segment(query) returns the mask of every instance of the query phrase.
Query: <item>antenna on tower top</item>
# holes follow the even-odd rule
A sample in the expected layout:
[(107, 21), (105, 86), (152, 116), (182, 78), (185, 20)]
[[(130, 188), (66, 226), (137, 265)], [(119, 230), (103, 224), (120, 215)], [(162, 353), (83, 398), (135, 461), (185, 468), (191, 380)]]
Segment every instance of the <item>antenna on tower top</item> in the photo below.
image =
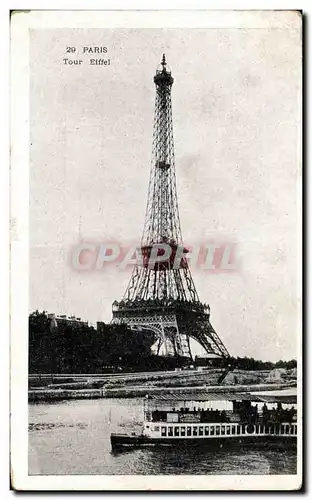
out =
[(162, 64), (164, 71), (166, 68), (166, 61), (165, 54), (163, 54), (162, 60), (161, 64)]

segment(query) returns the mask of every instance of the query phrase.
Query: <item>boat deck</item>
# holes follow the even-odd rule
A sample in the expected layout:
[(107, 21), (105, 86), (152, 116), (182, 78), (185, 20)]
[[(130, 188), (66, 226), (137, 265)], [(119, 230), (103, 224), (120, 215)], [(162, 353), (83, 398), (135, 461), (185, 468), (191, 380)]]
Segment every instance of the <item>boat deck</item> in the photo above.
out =
[(296, 445), (297, 439), (297, 423), (292, 424), (284, 423), (265, 426), (260, 424), (256, 425), (246, 424), (208, 424), (204, 425), (192, 424), (185, 426), (177, 424), (161, 425), (155, 425), (156, 429), (151, 429), (151, 435), (119, 434), (115, 433), (111, 434), (111, 441), (112, 449), (127, 447), (156, 446), (171, 445), (190, 445), (221, 446), (225, 445), (264, 444), (267, 446), (273, 443), (278, 447), (286, 447), (290, 445)]

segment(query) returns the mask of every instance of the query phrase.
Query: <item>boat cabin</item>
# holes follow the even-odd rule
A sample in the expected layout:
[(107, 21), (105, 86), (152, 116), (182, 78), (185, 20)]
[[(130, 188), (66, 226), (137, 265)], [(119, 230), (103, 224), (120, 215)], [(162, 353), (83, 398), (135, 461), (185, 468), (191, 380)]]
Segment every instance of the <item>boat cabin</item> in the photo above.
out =
[(221, 437), (238, 436), (242, 437), (256, 435), (297, 436), (297, 421), (296, 396), (287, 397), (266, 396), (248, 393), (218, 393), (203, 393), (198, 400), (194, 402), (194, 395), (176, 394), (168, 396), (154, 395), (146, 398), (144, 409), (144, 424), (143, 435), (152, 438), (179, 438)]

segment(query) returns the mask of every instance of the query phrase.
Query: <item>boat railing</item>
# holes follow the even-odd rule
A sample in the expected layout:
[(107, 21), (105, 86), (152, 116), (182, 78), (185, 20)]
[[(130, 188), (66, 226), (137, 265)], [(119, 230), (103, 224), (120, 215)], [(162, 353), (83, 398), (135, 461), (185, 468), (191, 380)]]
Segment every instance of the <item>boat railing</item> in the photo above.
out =
[(166, 423), (166, 425), (160, 423), (160, 426), (156, 426), (155, 430), (159, 430), (162, 437), (211, 437), (222, 437), (237, 436), (241, 437), (256, 436), (297, 436), (297, 423), (284, 423), (268, 425), (260, 424), (207, 424), (176, 424)]

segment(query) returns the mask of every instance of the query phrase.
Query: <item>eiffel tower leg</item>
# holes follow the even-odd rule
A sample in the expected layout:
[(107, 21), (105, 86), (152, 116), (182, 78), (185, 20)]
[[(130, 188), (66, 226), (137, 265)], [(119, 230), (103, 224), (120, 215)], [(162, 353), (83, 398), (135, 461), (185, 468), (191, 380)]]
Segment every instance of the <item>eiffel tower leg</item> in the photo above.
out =
[(208, 321), (208, 331), (210, 336), (213, 340), (219, 351), (223, 357), (229, 357), (229, 353), (225, 347), (223, 343), (216, 332), (215, 331), (211, 324), (209, 320)]
[(160, 324), (161, 330), (161, 334), (165, 349), (165, 355), (168, 356), (168, 340), (165, 335), (164, 325), (162, 320)]
[(229, 357), (229, 353), (223, 344), (214, 330), (212, 326), (209, 321), (208, 326), (206, 322), (206, 328), (201, 329), (203, 330), (193, 331), (191, 336), (204, 348), (207, 354), (215, 354), (219, 356), (224, 358)]
[(190, 338), (187, 334), (186, 338), (187, 340), (188, 352), (188, 356), (186, 357), (189, 357), (193, 363), (193, 361), (194, 361), (190, 345)]
[(163, 342), (161, 338), (158, 340), (157, 351), (157, 355), (159, 355), (160, 349)]

